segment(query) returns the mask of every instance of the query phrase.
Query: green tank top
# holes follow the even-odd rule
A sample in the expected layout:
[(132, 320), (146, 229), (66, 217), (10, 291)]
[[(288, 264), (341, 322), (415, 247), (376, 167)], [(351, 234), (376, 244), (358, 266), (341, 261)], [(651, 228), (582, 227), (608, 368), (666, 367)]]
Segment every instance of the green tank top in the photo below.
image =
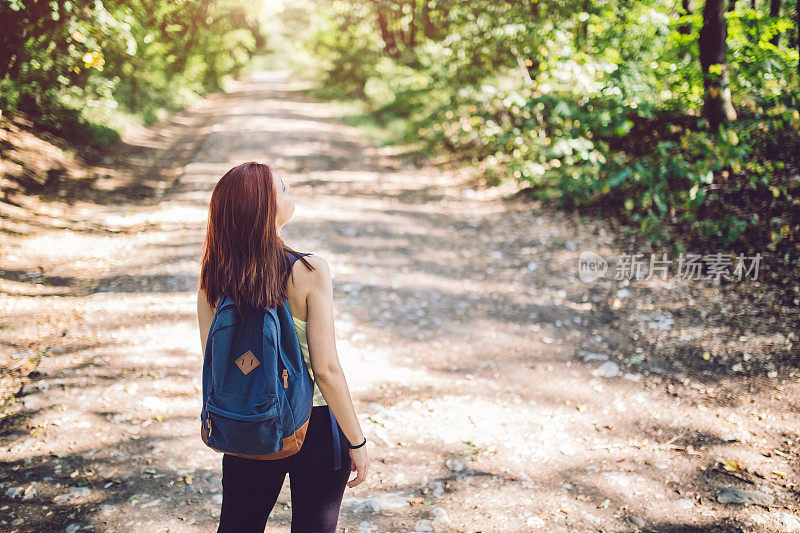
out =
[[(310, 360), (306, 331), (306, 321), (303, 321), (292, 316), (297, 334), (300, 346), (310, 375), (313, 381), (313, 372)], [(328, 405), (314, 380), (314, 392), (312, 406), (323, 406)]]

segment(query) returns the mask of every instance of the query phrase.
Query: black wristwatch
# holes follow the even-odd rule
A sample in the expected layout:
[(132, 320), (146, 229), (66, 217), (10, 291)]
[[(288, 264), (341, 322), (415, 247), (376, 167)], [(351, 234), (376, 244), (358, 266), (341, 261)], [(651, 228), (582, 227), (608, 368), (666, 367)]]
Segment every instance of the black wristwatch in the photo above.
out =
[(361, 447), (365, 445), (366, 443), (366, 437), (365, 437), (363, 442), (360, 444), (356, 446), (353, 446), (348, 443), (349, 448), (352, 449), (356, 449)]

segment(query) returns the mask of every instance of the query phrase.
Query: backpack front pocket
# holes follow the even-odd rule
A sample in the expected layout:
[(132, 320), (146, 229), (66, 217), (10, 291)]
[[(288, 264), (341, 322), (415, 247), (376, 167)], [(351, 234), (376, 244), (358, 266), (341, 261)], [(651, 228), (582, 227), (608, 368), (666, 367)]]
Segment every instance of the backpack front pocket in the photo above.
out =
[(224, 452), (252, 455), (268, 454), (280, 451), (283, 446), (283, 440), (277, 396), (273, 395), (261, 395), (255, 398), (224, 392), (212, 387), (206, 402), (206, 417), (204, 424), (208, 445)]

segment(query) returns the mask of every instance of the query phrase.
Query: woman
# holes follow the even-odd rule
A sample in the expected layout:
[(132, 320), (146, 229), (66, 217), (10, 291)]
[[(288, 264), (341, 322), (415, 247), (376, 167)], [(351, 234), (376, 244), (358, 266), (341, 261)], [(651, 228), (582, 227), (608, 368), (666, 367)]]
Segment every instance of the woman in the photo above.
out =
[[(269, 165), (249, 161), (231, 169), (218, 182), (212, 194), (197, 300), (202, 347), (204, 351), (215, 308), (210, 302), (218, 302), (223, 291), (244, 308), (274, 307), (288, 298), (302, 352), (314, 384), (314, 396), (308, 429), (301, 450), (292, 456), (271, 460), (258, 460), (224, 454), (222, 460), (223, 498), (218, 532), (262, 533), (288, 472), (290, 479), (292, 510), (292, 532), (335, 532), (345, 485), (355, 487), (364, 481), (369, 467), (366, 441), (357, 418), (335, 345), (332, 280), (327, 262), (317, 255), (302, 256), (286, 245), (278, 233), (292, 216), (295, 207), (286, 183), (274, 175)], [(338, 424), (340, 450), (334, 450), (331, 443), (334, 435), (330, 417), (331, 411)], [(346, 458), (338, 470), (334, 468), (334, 451)], [(285, 261), (286, 251), (300, 257), (289, 264)], [(357, 471), (356, 477), (348, 482), (350, 471)]]

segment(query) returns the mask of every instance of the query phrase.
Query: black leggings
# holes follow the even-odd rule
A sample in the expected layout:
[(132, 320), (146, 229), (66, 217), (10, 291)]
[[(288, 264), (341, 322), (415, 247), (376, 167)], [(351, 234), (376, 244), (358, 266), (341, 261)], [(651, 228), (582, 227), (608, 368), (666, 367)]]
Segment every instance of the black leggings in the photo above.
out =
[(331, 420), (328, 406), (313, 406), (308, 429), (301, 451), (291, 456), (276, 460), (255, 460), (224, 454), (222, 460), (222, 475), (223, 498), (218, 533), (263, 533), (269, 515), (277, 500), (287, 473), (290, 478), (292, 516), (291, 529), (292, 533), (335, 533), (344, 490), (351, 471), (348, 441), (338, 426), (342, 469), (334, 470)]

